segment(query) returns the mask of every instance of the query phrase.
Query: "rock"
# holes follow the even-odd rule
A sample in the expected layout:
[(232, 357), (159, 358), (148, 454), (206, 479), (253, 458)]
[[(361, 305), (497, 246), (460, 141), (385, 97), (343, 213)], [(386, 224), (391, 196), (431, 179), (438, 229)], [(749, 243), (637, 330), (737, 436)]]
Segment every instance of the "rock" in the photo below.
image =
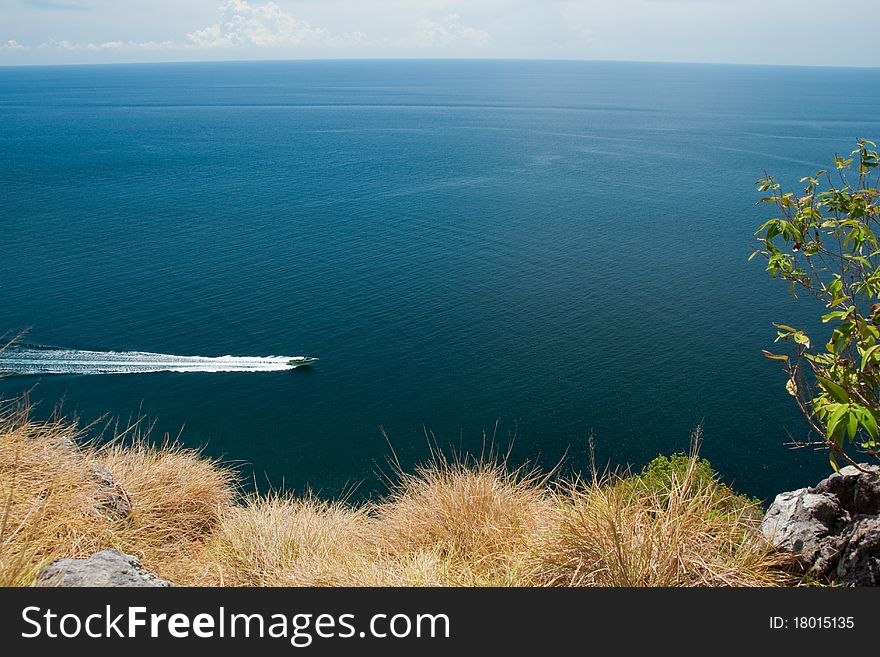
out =
[(93, 477), (99, 482), (103, 490), (103, 493), (99, 501), (101, 506), (101, 510), (108, 515), (114, 520), (124, 520), (131, 514), (132, 508), (130, 500), (126, 492), (119, 484), (114, 481), (112, 474), (107, 470), (98, 466), (92, 466)]
[(880, 516), (859, 516), (854, 520), (848, 540), (836, 568), (834, 579), (843, 584), (851, 586), (875, 586), (880, 585)]
[(136, 557), (123, 554), (113, 549), (106, 549), (93, 555), (87, 559), (61, 559), (52, 563), (41, 572), (37, 580), (37, 586), (52, 587), (168, 587), (170, 583), (145, 570)]
[(853, 514), (873, 514), (880, 513), (880, 475), (880, 466), (870, 466), (866, 464), (859, 467), (871, 472), (874, 476), (869, 475), (852, 466), (848, 466), (833, 474), (818, 484), (814, 490), (818, 492), (827, 492), (836, 496), (840, 501), (841, 505)]
[(813, 575), (849, 586), (880, 585), (880, 467), (864, 465), (859, 468), (849, 466), (830, 476), (812, 488), (805, 488), (779, 494), (765, 515), (761, 525), (762, 533), (779, 549), (796, 554), (803, 567)]
[(779, 494), (765, 516), (761, 526), (762, 533), (777, 547), (785, 551), (798, 553), (801, 561), (809, 563), (818, 574), (827, 575), (836, 564), (836, 557), (841, 546), (837, 535), (846, 525), (850, 518), (834, 495), (827, 493), (811, 493), (810, 488)]

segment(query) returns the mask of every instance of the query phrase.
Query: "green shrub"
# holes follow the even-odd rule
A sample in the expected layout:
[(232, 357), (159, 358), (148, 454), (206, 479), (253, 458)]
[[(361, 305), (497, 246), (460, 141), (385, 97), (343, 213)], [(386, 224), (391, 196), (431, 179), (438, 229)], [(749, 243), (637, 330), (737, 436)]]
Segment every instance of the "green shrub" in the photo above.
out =
[[(735, 512), (739, 512), (746, 508), (760, 512), (760, 500), (736, 492), (721, 481), (719, 476), (707, 459), (697, 457), (695, 458), (683, 453), (678, 453), (670, 456), (660, 455), (655, 458), (639, 473), (625, 479), (635, 492), (645, 492), (657, 494), (662, 498), (666, 498), (674, 487), (686, 481), (689, 467), (694, 468), (689, 481), (693, 491), (710, 491), (718, 504), (718, 508)], [(695, 459), (691, 467), (691, 458)]]
[[(690, 457), (682, 453), (667, 456), (661, 455), (652, 460), (637, 477), (642, 485), (651, 490), (669, 490), (674, 478), (681, 482), (684, 478), (690, 463)], [(713, 486), (718, 484), (717, 475), (708, 460), (704, 458), (699, 458), (695, 461), (693, 479), (696, 486)]]
[(873, 143), (861, 138), (849, 157), (834, 157), (834, 172), (821, 171), (800, 180), (805, 184), (803, 193), (783, 192), (779, 183), (770, 176), (758, 181), (758, 190), (768, 195), (759, 201), (770, 205), (778, 215), (765, 222), (756, 232), (759, 246), (752, 255), (765, 257), (768, 275), (788, 282), (791, 295), (805, 294), (820, 302), (821, 321), (829, 326), (831, 335), (827, 343), (814, 342), (804, 329), (776, 323), (777, 340), (792, 344), (789, 354), (764, 353), (766, 357), (784, 362), (787, 377), (786, 390), (794, 398), (816, 438), (797, 441), (801, 444), (817, 444), (827, 449), (832, 467), (838, 470), (838, 460), (856, 463), (847, 452), (853, 449), (876, 459), (880, 453), (880, 252), (880, 193), (878, 181), (880, 159)]

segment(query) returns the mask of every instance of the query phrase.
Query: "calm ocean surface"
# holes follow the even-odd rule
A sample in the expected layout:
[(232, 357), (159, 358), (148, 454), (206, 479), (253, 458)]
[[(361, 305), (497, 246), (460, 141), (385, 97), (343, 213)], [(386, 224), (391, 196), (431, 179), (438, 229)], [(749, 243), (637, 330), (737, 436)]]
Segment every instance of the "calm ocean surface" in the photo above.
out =
[(311, 487), (326, 496), (384, 490), (375, 475), (391, 455), (379, 427), (384, 427), (400, 459), (408, 466), (427, 457), (426, 428), (444, 445), (478, 451), (484, 429), (506, 447), (514, 433), (513, 459), (553, 466), (565, 453), (571, 469), (585, 466), (587, 435), (595, 433), (600, 461), (641, 465), (657, 454), (685, 450), (692, 427), (705, 421), (704, 455), (739, 489), (763, 497), (813, 482), (828, 469), (823, 454), (789, 450), (783, 443), (803, 428), (777, 365), (760, 355), (773, 341), (772, 321), (808, 325), (818, 313), (811, 301), (792, 302), (783, 284), (767, 280), (759, 262), (748, 263), (753, 231), (766, 208), (756, 208), (753, 182), (767, 170), (793, 185), (863, 137), (880, 138), (880, 70), (555, 62), (434, 62), (425, 61), (196, 64), (0, 69), (0, 332), (31, 327), (27, 342), (69, 348), (215, 356), (315, 355), (322, 359), (311, 371), (19, 377), (0, 380), (0, 395), (12, 397), (28, 389), (44, 415), (57, 404), (88, 422), (106, 413), (123, 421), (142, 413), (156, 420), (158, 429), (233, 462), (260, 486)]

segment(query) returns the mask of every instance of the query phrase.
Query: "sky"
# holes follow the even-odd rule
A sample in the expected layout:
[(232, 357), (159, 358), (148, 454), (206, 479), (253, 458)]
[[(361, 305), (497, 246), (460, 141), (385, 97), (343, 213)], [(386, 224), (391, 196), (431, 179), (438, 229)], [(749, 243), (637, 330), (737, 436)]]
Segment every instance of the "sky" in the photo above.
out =
[(689, 0), (79, 0), (0, 0), (0, 65), (273, 59), (372, 58), (519, 58), (852, 66), (880, 66), (880, 44), (874, 31), (859, 26), (876, 24), (880, 10), (877, 0)]

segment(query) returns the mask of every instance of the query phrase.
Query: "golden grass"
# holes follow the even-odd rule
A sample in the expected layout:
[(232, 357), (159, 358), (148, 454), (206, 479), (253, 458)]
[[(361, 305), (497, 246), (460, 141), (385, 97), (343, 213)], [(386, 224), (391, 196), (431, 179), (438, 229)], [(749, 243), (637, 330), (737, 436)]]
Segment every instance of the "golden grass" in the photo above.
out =
[(272, 495), (265, 498), (249, 497), (243, 506), (231, 510), (208, 537), (204, 550), (194, 564), (193, 580), (199, 584), (237, 586), (329, 586), (347, 583), (357, 570), (359, 564), (369, 556), (370, 526), (367, 512), (309, 498), (298, 500), (279, 495)]
[[(24, 411), (0, 412), (0, 585), (30, 585), (43, 565), (61, 557), (84, 557), (109, 546), (140, 557), (147, 568), (178, 585), (244, 586), (768, 586), (794, 583), (782, 567), (787, 561), (767, 545), (758, 532), (754, 512), (722, 486), (694, 477), (696, 456), (687, 471), (661, 490), (616, 476), (551, 485), (547, 478), (525, 470), (510, 470), (503, 458), (447, 459), (436, 451), (431, 462), (412, 473), (401, 473), (387, 498), (360, 507), (277, 494), (237, 497), (232, 471), (177, 445), (152, 446), (142, 437), (128, 435), (103, 447), (79, 444), (74, 427), (64, 422), (36, 423)], [(130, 505), (131, 513), (120, 519), (118, 502)], [(112, 473), (113, 486), (101, 480), (100, 471)]]
[(149, 445), (144, 437), (135, 437), (129, 444), (115, 442), (106, 447), (89, 451), (88, 456), (93, 463), (111, 473), (115, 482), (130, 502), (131, 514), (122, 521), (115, 523), (113, 547), (139, 557), (146, 567), (153, 568), (164, 577), (175, 579), (177, 567), (195, 551), (200, 550), (206, 538), (227, 514), (234, 510), (235, 493), (233, 473), (204, 458), (197, 452), (172, 444), (157, 447)]
[(41, 564), (59, 556), (85, 555), (100, 549), (111, 540), (112, 531), (108, 522), (97, 510), (96, 501), (101, 495), (100, 485), (72, 440), (70, 428), (60, 423), (34, 424), (24, 421), (20, 413), (12, 413), (0, 417), (0, 498), (3, 502), (3, 521), (0, 527), (0, 583), (7, 585), (23, 584), (32, 580)]
[(495, 458), (448, 460), (436, 451), (430, 463), (417, 469), (414, 474), (399, 473), (399, 481), (388, 498), (376, 508), (376, 532), (383, 554), (403, 562), (418, 573), (429, 564), (445, 583), (466, 585), (508, 585), (524, 583), (528, 576), (532, 553), (552, 521), (551, 499), (536, 474), (520, 470), (510, 471), (504, 462)]
[[(0, 414), (0, 502), (4, 520), (0, 528), (0, 585), (29, 584), (42, 565), (61, 557), (82, 558), (108, 546), (137, 555), (147, 567), (172, 575), (175, 564), (198, 547), (223, 514), (230, 510), (235, 496), (230, 472), (199, 456), (197, 452), (169, 444), (162, 447), (150, 447), (145, 440), (135, 435), (127, 447), (115, 442), (101, 448), (79, 443), (76, 428), (65, 422), (34, 423), (28, 420), (26, 410)], [(110, 504), (116, 497), (132, 507), (130, 515), (120, 519)], [(114, 486), (109, 486), (98, 474), (102, 468), (112, 474)]]
[(632, 485), (632, 479), (614, 474), (566, 485), (557, 492), (559, 524), (540, 556), (539, 578), (546, 584), (564, 586), (655, 587), (775, 586), (794, 583), (786, 568), (792, 560), (771, 548), (759, 532), (760, 515), (751, 505), (716, 483), (698, 481), (694, 475), (698, 457), (694, 454), (690, 457), (685, 473), (673, 474), (668, 485), (662, 488)]

